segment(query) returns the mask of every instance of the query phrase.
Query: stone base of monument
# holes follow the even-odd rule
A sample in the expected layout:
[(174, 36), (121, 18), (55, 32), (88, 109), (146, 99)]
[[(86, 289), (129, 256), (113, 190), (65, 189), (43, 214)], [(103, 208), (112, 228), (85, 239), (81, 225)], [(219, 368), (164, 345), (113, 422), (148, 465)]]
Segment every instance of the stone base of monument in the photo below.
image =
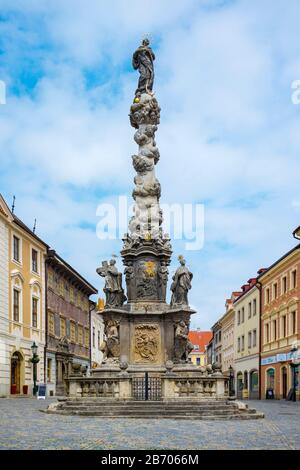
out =
[(264, 417), (263, 413), (259, 413), (255, 410), (240, 402), (233, 402), (225, 399), (219, 400), (189, 400), (183, 399), (179, 401), (167, 400), (160, 401), (112, 400), (108, 398), (67, 398), (51, 404), (46, 411), (48, 414), (72, 415), (110, 418), (114, 418), (167, 419), (212, 420), (239, 420), (258, 419)]
[(133, 365), (123, 368), (116, 365), (105, 365), (98, 369), (94, 369), (90, 377), (74, 375), (67, 378), (68, 397), (50, 405), (45, 412), (65, 415), (69, 415), (135, 418), (156, 418), (212, 420), (219, 419), (255, 419), (264, 417), (263, 413), (258, 413), (243, 403), (230, 400), (228, 393), (228, 379), (218, 370), (213, 370), (211, 366), (199, 367), (188, 364), (181, 364), (173, 365), (169, 362), (166, 367), (140, 366)]

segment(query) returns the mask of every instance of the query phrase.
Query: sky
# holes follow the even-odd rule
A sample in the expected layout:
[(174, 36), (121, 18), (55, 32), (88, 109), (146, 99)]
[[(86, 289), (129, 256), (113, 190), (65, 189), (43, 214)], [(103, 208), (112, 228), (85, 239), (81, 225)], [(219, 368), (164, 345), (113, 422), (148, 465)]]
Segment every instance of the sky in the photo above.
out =
[(137, 150), (128, 116), (138, 78), (131, 65), (132, 54), (146, 34), (156, 55), (154, 91), (161, 108), (161, 122), (155, 137), (161, 156), (155, 172), (162, 185), (162, 204), (204, 204), (204, 244), (200, 250), (186, 250), (185, 240), (174, 240), (170, 277), (176, 271), (178, 254), (184, 255), (188, 266), (194, 275), (189, 297), (191, 306), (197, 311), (192, 320), (192, 328), (209, 329), (225, 310), (225, 301), (262, 267), (267, 267), (295, 245), (292, 232), (300, 223), (300, 106), (292, 102), (292, 82), (300, 79), (299, 0), (227, 0), (113, 0), (109, 2), (102, 0), (0, 0), (0, 79), (6, 83), (6, 105), (0, 105), (0, 191), (10, 206), (16, 195), (15, 213), (30, 227), (37, 221), (36, 233), (102, 292), (103, 281), (95, 271), (102, 261), (121, 250), (121, 240), (99, 240), (96, 235), (97, 218), (96, 211), (99, 204), (116, 202), (119, 196), (131, 196), (134, 173), (130, 156)]

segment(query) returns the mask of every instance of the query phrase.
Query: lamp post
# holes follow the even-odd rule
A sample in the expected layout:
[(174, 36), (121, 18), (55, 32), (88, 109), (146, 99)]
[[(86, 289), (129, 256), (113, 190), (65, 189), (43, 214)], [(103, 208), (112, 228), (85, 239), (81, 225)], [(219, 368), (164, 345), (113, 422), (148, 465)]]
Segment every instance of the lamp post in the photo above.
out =
[(296, 393), (297, 385), (296, 376), (298, 367), (300, 363), (300, 359), (298, 356), (298, 349), (296, 345), (294, 345), (291, 350), (291, 365), (290, 363), (292, 370), (293, 382), (292, 401), (296, 402)]
[(230, 364), (229, 369), (229, 395), (230, 397), (235, 395), (234, 386), (234, 371), (232, 366)]
[(36, 384), (37, 378), (37, 364), (40, 360), (40, 359), (37, 353), (38, 346), (37, 346), (34, 341), (31, 347), (32, 353), (32, 357), (30, 360), (30, 361), (33, 365), (33, 380), (34, 384), (33, 391), (33, 395), (36, 396), (37, 390), (38, 388)]
[(300, 226), (296, 228), (293, 232), (293, 237), (298, 240), (300, 240)]

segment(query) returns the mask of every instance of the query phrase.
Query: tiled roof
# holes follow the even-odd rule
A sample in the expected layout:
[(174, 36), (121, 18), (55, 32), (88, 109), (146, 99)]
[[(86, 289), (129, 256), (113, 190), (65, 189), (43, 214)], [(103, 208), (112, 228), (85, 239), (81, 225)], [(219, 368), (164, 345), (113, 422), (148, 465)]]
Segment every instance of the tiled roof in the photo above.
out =
[(210, 331), (201, 331), (195, 330), (197, 331), (190, 331), (188, 337), (191, 342), (194, 346), (198, 346), (194, 350), (194, 352), (198, 351), (199, 352), (205, 352), (205, 346), (207, 346), (210, 341), (212, 337), (212, 332)]

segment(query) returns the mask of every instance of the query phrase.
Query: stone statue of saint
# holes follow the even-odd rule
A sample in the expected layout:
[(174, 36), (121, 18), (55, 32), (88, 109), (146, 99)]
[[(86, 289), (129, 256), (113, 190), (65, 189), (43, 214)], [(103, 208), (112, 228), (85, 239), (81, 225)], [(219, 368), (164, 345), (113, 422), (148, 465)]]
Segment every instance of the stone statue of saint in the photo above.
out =
[(122, 306), (126, 299), (122, 285), (122, 273), (119, 273), (116, 264), (116, 259), (111, 259), (108, 265), (107, 261), (102, 262), (102, 266), (95, 271), (101, 276), (105, 278), (105, 282), (104, 291), (106, 295), (106, 307), (117, 307)]
[(106, 338), (102, 344), (101, 343), (100, 349), (103, 353), (103, 358), (102, 360), (104, 363), (109, 361), (113, 362), (119, 360), (120, 350), (120, 343), (119, 338), (118, 323), (113, 320), (107, 320), (105, 327), (105, 336)]
[(177, 270), (173, 277), (173, 281), (171, 287), (172, 294), (171, 301), (171, 306), (182, 305), (188, 305), (188, 295), (187, 297), (188, 292), (191, 288), (191, 282), (193, 275), (188, 269), (185, 265), (186, 263), (183, 257), (181, 256), (178, 258), (181, 266)]
[(155, 60), (155, 56), (150, 46), (149, 45), (150, 43), (148, 39), (144, 39), (141, 46), (134, 52), (132, 60), (133, 69), (137, 70), (138, 68), (140, 75), (138, 85), (138, 87), (136, 91), (136, 95), (144, 93), (152, 94), (153, 85), (154, 79), (154, 70), (153, 61)]
[(129, 261), (124, 271), (127, 289), (127, 296), (129, 301), (132, 300), (132, 287), (134, 277), (134, 273), (133, 262), (131, 261)]
[(190, 353), (193, 349), (193, 345), (188, 338), (189, 329), (189, 325), (184, 322), (186, 321), (180, 320), (177, 324), (175, 331), (175, 335), (174, 354), (175, 362), (188, 362), (188, 357)]
[(166, 297), (166, 291), (168, 279), (168, 275), (169, 273), (167, 265), (165, 261), (163, 261), (162, 260), (161, 265), (158, 271), (158, 284), (160, 296), (159, 299), (165, 301)]

